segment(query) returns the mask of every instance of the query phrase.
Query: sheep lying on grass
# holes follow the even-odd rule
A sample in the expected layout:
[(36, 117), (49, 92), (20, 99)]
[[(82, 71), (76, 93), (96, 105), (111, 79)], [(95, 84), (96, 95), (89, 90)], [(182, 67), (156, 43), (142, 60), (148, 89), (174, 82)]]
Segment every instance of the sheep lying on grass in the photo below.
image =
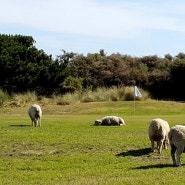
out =
[(120, 126), (125, 125), (125, 124), (124, 120), (120, 117), (116, 116), (105, 116), (107, 117), (103, 117), (103, 118), (99, 120), (95, 120), (94, 125), (97, 126), (101, 125), (106, 126), (117, 126), (115, 125)]
[[(180, 158), (181, 155), (184, 151), (185, 153), (185, 126), (179, 125), (177, 125), (171, 128), (168, 136), (169, 136), (170, 143), (171, 149), (171, 155), (174, 167), (175, 166), (179, 166), (181, 165)], [(176, 153), (176, 158), (175, 156)]]
[(157, 142), (157, 147), (158, 153), (161, 153), (162, 151), (162, 147), (163, 145), (166, 150), (167, 148), (169, 143), (168, 134), (170, 130), (170, 128), (168, 122), (159, 118), (157, 118), (152, 120), (149, 126), (148, 132), (149, 138), (151, 142), (151, 151), (154, 152), (154, 142)]
[(40, 128), (41, 125), (42, 111), (40, 106), (36, 104), (33, 104), (29, 109), (28, 113), (31, 119), (32, 123), (32, 125), (36, 127), (37, 126), (39, 126)]

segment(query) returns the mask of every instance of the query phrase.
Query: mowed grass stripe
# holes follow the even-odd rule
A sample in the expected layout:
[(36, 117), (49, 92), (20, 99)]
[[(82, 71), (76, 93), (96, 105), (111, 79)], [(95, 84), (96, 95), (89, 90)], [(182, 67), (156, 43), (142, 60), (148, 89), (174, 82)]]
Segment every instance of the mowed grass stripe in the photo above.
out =
[[(149, 106), (149, 102), (136, 102), (136, 115), (132, 114), (133, 108), (130, 112), (129, 107), (132, 107), (133, 102), (119, 102), (103, 103), (99, 107), (100, 113), (95, 113), (91, 111), (96, 109), (97, 105), (88, 103), (82, 104), (78, 104), (79, 109), (88, 109), (83, 115), (79, 110), (74, 111), (73, 114), (61, 114), (49, 113), (47, 106), (43, 106), (43, 113), (42, 126), (39, 128), (32, 127), (31, 122), (27, 114), (27, 110), (20, 112), (17, 108), (13, 108), (7, 113), (1, 113), (0, 130), (1, 137), (0, 144), (0, 184), (78, 184), (144, 184), (183, 184), (185, 170), (184, 166), (177, 168), (172, 167), (172, 162), (170, 156), (170, 148), (162, 151), (162, 154), (150, 153), (150, 142), (148, 138), (148, 125), (151, 119), (159, 117), (168, 121), (171, 126), (178, 124), (185, 124), (185, 105), (182, 103), (152, 101)], [(92, 126), (95, 119), (98, 119), (106, 115), (118, 115), (124, 118), (126, 125), (121, 127)], [(60, 107), (53, 105), (55, 111), (57, 107), (64, 111), (65, 106)], [(185, 164), (185, 156), (182, 154), (182, 164)], [(89, 106), (93, 110), (88, 110)], [(122, 111), (123, 104), (125, 106)], [(23, 107), (19, 109), (27, 109)]]

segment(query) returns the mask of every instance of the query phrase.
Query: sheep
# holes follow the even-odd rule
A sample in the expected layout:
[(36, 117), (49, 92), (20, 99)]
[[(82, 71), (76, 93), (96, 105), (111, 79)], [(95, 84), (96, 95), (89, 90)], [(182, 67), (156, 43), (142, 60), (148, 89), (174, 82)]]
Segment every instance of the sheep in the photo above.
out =
[(150, 122), (150, 124), (148, 130), (148, 135), (151, 142), (151, 151), (154, 152), (154, 142), (157, 142), (157, 148), (159, 155), (162, 151), (162, 147), (164, 147), (164, 149), (167, 149), (169, 143), (168, 134), (170, 130), (170, 128), (168, 122), (162, 119), (158, 118), (154, 119)]
[(29, 109), (28, 113), (30, 118), (32, 122), (32, 126), (36, 126), (34, 127), (39, 126), (40, 128), (41, 125), (42, 111), (40, 106), (36, 104), (33, 104)]
[[(179, 125), (175, 125), (177, 126), (173, 126), (170, 130), (169, 134), (168, 135), (170, 143), (171, 149), (171, 155), (174, 167), (175, 166), (181, 166), (181, 164), (180, 157), (182, 153), (185, 153), (185, 126)], [(176, 158), (175, 156), (176, 153)]]
[(94, 124), (95, 126), (104, 125), (111, 126), (111, 125), (115, 126), (116, 125), (120, 126), (125, 125), (125, 121), (120, 117), (116, 116), (105, 116), (107, 117), (103, 117), (103, 118), (99, 120), (95, 120)]

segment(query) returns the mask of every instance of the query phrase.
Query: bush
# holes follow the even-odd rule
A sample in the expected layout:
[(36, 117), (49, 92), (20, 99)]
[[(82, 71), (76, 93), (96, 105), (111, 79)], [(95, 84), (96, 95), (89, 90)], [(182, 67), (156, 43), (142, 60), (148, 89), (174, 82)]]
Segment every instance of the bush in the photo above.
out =
[[(90, 90), (81, 91), (77, 91), (73, 93), (68, 93), (62, 96), (59, 101), (60, 101), (60, 104), (66, 103), (83, 102), (91, 102), (110, 101), (133, 101), (134, 99), (134, 87), (122, 87), (120, 88), (114, 87), (110, 88), (98, 88), (95, 90), (94, 91)], [(142, 89), (140, 89), (142, 96), (141, 98), (137, 98), (136, 96), (135, 100), (145, 100), (150, 98), (149, 93), (145, 91)]]
[(9, 99), (9, 98), (8, 94), (4, 92), (1, 90), (0, 91), (0, 106), (2, 106), (5, 101)]
[(35, 92), (26, 92), (28, 93), (18, 94), (13, 94), (12, 97), (12, 102), (11, 100), (10, 105), (15, 106), (20, 106), (25, 104), (29, 102), (35, 102), (39, 99), (38, 98)]

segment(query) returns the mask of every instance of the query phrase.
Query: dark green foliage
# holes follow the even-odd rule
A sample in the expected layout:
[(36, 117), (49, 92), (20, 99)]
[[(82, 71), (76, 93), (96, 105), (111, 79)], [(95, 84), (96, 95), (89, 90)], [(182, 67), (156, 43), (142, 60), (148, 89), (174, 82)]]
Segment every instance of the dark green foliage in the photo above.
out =
[(62, 50), (63, 53), (54, 60), (52, 56), (48, 56), (43, 50), (38, 50), (34, 45), (35, 41), (31, 36), (11, 35), (0, 35), (0, 88), (9, 93), (33, 91), (39, 93), (37, 94), (49, 95), (61, 93), (72, 92), (77, 90), (96, 89), (100, 87), (118, 87), (138, 85), (149, 92), (153, 98), (164, 99), (185, 100), (185, 91), (182, 87), (185, 79), (185, 54), (181, 52), (176, 57), (172, 57), (170, 54), (166, 54), (163, 58), (156, 56), (132, 57), (128, 55), (124, 55), (117, 53), (107, 56), (102, 48), (99, 53), (89, 54), (86, 56)]
[(176, 97), (177, 100), (185, 100), (185, 90), (183, 86), (184, 86), (185, 74), (185, 58), (179, 59), (178, 57), (174, 62), (171, 69), (170, 73), (171, 77), (171, 82), (172, 86), (171, 91), (171, 95), (172, 97)]
[(80, 78), (75, 78), (71, 76), (68, 76), (61, 85), (61, 86), (63, 89), (64, 90), (67, 92), (73, 92), (78, 90), (82, 90), (82, 79)]
[(63, 65), (60, 65), (56, 62), (51, 59), (51, 56), (46, 55), (43, 50), (38, 50), (34, 45), (35, 42), (32, 37), (28, 36), (14, 35), (16, 36), (8, 35), (0, 35), (0, 87), (3, 89), (8, 91), (9, 93), (16, 92), (36, 91), (39, 94), (48, 94), (53, 92), (53, 90), (57, 88), (59, 83), (64, 79), (62, 72), (63, 70)]

